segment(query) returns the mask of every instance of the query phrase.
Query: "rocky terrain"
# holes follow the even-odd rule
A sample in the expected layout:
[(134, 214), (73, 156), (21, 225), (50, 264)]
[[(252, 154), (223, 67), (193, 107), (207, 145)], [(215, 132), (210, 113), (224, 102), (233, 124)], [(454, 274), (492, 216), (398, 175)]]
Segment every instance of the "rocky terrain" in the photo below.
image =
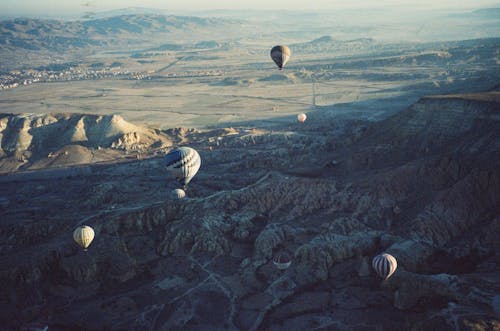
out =
[[(163, 146), (188, 145), (197, 149), (202, 157), (202, 167), (187, 189), (187, 198), (175, 201), (170, 194), (177, 183), (166, 175), (160, 156), (124, 163), (87, 166), (86, 171), (62, 172), (47, 178), (31, 173), (1, 176), (0, 211), (0, 320), (6, 329), (28, 329), (31, 325), (57, 330), (493, 330), (499, 329), (500, 179), (500, 92), (489, 93), (424, 97), (410, 107), (378, 122), (348, 119), (334, 120), (325, 108), (308, 113), (308, 122), (261, 128), (244, 126), (203, 131), (174, 129), (146, 136), (148, 149), (160, 140)], [(63, 120), (63, 114), (36, 117), (2, 116), (2, 152), (8, 155), (19, 150), (36, 152), (38, 146), (47, 144), (35, 135), (36, 121), (54, 121), (62, 140), (53, 149), (111, 147), (127, 134), (139, 131), (131, 124), (123, 124), (103, 141), (94, 141), (91, 132), (100, 130), (96, 116)], [(372, 256), (386, 251), (398, 259), (398, 269), (389, 280), (381, 282), (370, 268)], [(87, 253), (80, 250), (72, 240), (72, 230), (81, 223), (94, 227), (97, 236)], [(272, 256), (285, 250), (294, 257), (290, 268), (281, 272), (272, 264)], [(101, 121), (125, 123), (122, 119), (99, 117)]]
[(77, 114), (44, 114), (40, 115), (30, 114), (0, 114), (0, 174), (20, 170), (26, 170), (110, 161), (131, 157), (135, 158), (145, 152), (151, 153), (155, 149), (167, 148), (173, 144), (171, 138), (157, 130), (134, 125), (127, 122), (119, 115), (102, 116)]

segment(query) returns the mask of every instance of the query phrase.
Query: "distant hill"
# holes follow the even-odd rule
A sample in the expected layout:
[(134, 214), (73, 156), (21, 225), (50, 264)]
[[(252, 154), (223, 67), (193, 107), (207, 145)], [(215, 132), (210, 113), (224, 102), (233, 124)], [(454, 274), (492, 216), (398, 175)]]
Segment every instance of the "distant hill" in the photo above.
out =
[(364, 50), (373, 46), (376, 42), (371, 38), (362, 38), (350, 40), (339, 40), (335, 39), (330, 36), (323, 36), (308, 42), (294, 44), (290, 45), (294, 53), (311, 53), (333, 51), (343, 51)]
[(161, 10), (152, 8), (138, 7), (130, 7), (126, 8), (123, 8), (111, 10), (95, 12), (90, 11), (85, 14), (91, 19), (99, 19), (125, 15), (137, 15), (150, 14), (155, 15), (162, 14)]
[(500, 7), (496, 8), (484, 8), (478, 9), (471, 11), (458, 13), (454, 13), (447, 16), (451, 17), (460, 18), (465, 18), (486, 19), (500, 20)]
[(0, 48), (21, 49), (36, 51), (42, 50), (63, 51), (88, 47), (102, 47), (122, 44), (139, 46), (153, 40), (163, 40), (167, 37), (179, 34), (189, 34), (195, 36), (197, 31), (204, 33), (214, 30), (226, 31), (228, 26), (238, 22), (232, 20), (183, 16), (168, 16), (153, 14), (136, 14), (132, 15), (123, 15), (86, 20), (68, 21), (18, 18), (10, 20), (0, 21)]
[(500, 20), (500, 7), (496, 8), (485, 8), (476, 10), (471, 13), (475, 16), (479, 16), (483, 18), (488, 18)]

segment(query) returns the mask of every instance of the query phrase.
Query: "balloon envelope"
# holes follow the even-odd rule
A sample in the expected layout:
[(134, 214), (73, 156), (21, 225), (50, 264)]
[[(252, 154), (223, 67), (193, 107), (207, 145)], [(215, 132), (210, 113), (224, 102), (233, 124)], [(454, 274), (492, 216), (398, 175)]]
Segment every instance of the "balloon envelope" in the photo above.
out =
[(284, 66), (285, 66), (289, 59), (291, 55), (291, 51), (287, 46), (281, 45), (277, 45), (272, 48), (270, 54), (272, 59), (281, 70)]
[(74, 230), (73, 234), (73, 238), (77, 244), (79, 244), (85, 250), (89, 247), (94, 238), (95, 234), (93, 229), (89, 226), (83, 225), (85, 226), (80, 226)]
[(388, 279), (395, 272), (397, 268), (397, 261), (392, 255), (385, 253), (382, 254), (378, 255), (374, 258), (372, 262), (372, 266), (375, 271), (380, 277), (384, 279)]
[(165, 160), (166, 167), (168, 172), (176, 178), (181, 185), (186, 186), (197, 173), (201, 165), (201, 160), (200, 156), (197, 151), (192, 148), (188, 147), (180, 147), (172, 150), (166, 155)]
[(172, 196), (176, 199), (181, 199), (185, 197), (186, 195), (185, 191), (181, 189), (174, 189), (172, 192)]
[(284, 252), (281, 252), (274, 256), (273, 260), (273, 264), (280, 270), (284, 270), (291, 266), (291, 262), (292, 264), (291, 257), (288, 253)]
[(298, 115), (297, 118), (298, 122), (302, 123), (305, 122), (305, 121), (307, 117), (307, 115), (303, 113), (302, 113)]

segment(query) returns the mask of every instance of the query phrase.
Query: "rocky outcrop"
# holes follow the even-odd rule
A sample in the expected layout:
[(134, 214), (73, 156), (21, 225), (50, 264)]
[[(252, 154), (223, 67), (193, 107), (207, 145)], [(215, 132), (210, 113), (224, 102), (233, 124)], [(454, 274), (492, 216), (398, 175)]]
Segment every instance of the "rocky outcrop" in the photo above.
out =
[(349, 236), (340, 235), (333, 233), (328, 233), (322, 234), (314, 238), (308, 243), (297, 249), (296, 256), (296, 262), (304, 269), (319, 279), (326, 280), (329, 276), (329, 269), (335, 264), (356, 256), (357, 257), (371, 253), (376, 246), (377, 240), (380, 233), (373, 232), (354, 233)]
[(406, 123), (401, 126), (392, 126), (390, 121), (385, 124), (391, 127), (395, 135), (403, 135), (409, 138), (416, 136), (425, 137), (430, 140), (435, 144), (445, 143), (448, 139), (459, 136), (473, 128), (476, 122), (482, 122), (489, 123), (500, 120), (499, 108), (500, 102), (500, 94), (493, 92), (485, 95), (484, 99), (472, 96), (438, 96), (423, 98), (406, 111), (395, 116), (394, 121), (402, 120)]
[[(18, 167), (38, 161), (36, 168), (48, 167), (52, 164), (63, 165), (90, 163), (98, 161), (102, 158), (106, 159), (103, 149), (109, 149), (127, 152), (146, 152), (153, 148), (171, 146), (171, 139), (152, 129), (134, 125), (125, 121), (121, 116), (115, 115), (106, 116), (75, 114), (43, 114), (39, 115), (31, 114), (10, 115), (2, 114), (0, 119), (0, 170), (11, 171), (7, 166), (2, 166), (1, 158), (14, 158), (20, 161)], [(54, 157), (67, 152), (68, 146), (73, 146), (72, 158), (67, 160)], [(79, 152), (74, 146), (81, 146), (82, 148), (100, 152), (93, 155), (94, 153)], [(114, 155), (110, 158), (115, 158), (119, 155)]]
[(282, 226), (275, 224), (271, 224), (261, 231), (258, 237), (256, 238), (254, 246), (255, 248), (255, 255), (256, 259), (268, 259), (272, 257), (273, 253), (273, 249), (288, 239), (290, 240), (295, 231), (292, 227), (286, 225)]
[(63, 259), (61, 263), (61, 268), (67, 278), (78, 283), (87, 283), (96, 280), (98, 274), (98, 270), (97, 263), (94, 257), (93, 257), (88, 254), (81, 254), (68, 257)]
[(31, 135), (29, 131), (31, 129), (30, 120), (25, 116), (21, 115), (10, 118), (2, 118), (4, 124), (0, 127), (0, 133), (2, 134), (1, 145), (2, 150), (9, 155), (11, 155), (17, 152), (21, 153), (27, 150), (31, 144), (33, 139), (32, 133)]
[(499, 112), (500, 102), (499, 91), (474, 95), (448, 96), (439, 96), (423, 98), (409, 108), (396, 114), (382, 122), (370, 126), (360, 139), (345, 164), (352, 170), (353, 165), (356, 169), (365, 168), (380, 168), (388, 165), (403, 164), (415, 159), (446, 154), (451, 150), (465, 154), (487, 150), (491, 152), (496, 151), (497, 138), (493, 131), (498, 125), (500, 118)]
[[(446, 193), (439, 196), (414, 219), (411, 229), (413, 236), (423, 240), (429, 241), (436, 245), (441, 246), (458, 236), (462, 234), (468, 229), (496, 216), (488, 211), (494, 211), (498, 203), (498, 196), (500, 196), (500, 174), (494, 170), (473, 170), (472, 172), (452, 186)], [(481, 199), (471, 199), (471, 195), (481, 197)], [(448, 207), (453, 205), (453, 209)]]

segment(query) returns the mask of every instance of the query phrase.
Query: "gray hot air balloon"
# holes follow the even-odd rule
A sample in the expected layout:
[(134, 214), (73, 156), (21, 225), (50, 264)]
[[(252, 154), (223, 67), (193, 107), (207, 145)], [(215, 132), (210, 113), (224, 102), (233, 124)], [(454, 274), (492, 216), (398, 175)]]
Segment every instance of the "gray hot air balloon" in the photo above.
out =
[(378, 255), (374, 258), (372, 262), (372, 266), (375, 271), (380, 277), (384, 279), (388, 279), (395, 272), (397, 268), (397, 262), (395, 258), (391, 255), (386, 253), (381, 253), (383, 254)]
[(85, 226), (80, 226), (74, 230), (73, 235), (74, 241), (78, 244), (86, 251), (87, 249), (90, 245), (94, 238), (95, 234), (93, 229), (89, 226), (83, 225)]
[(278, 46), (274, 46), (271, 50), (270, 54), (272, 59), (276, 64), (279, 68), (280, 70), (285, 66), (289, 59), (291, 55), (291, 51), (290, 50), (287, 46), (279, 45)]
[(172, 150), (166, 155), (165, 160), (167, 171), (175, 177), (184, 189), (194, 176), (195, 176), (199, 169), (201, 164), (201, 160), (200, 156), (197, 151), (192, 148), (188, 147), (180, 147)]

